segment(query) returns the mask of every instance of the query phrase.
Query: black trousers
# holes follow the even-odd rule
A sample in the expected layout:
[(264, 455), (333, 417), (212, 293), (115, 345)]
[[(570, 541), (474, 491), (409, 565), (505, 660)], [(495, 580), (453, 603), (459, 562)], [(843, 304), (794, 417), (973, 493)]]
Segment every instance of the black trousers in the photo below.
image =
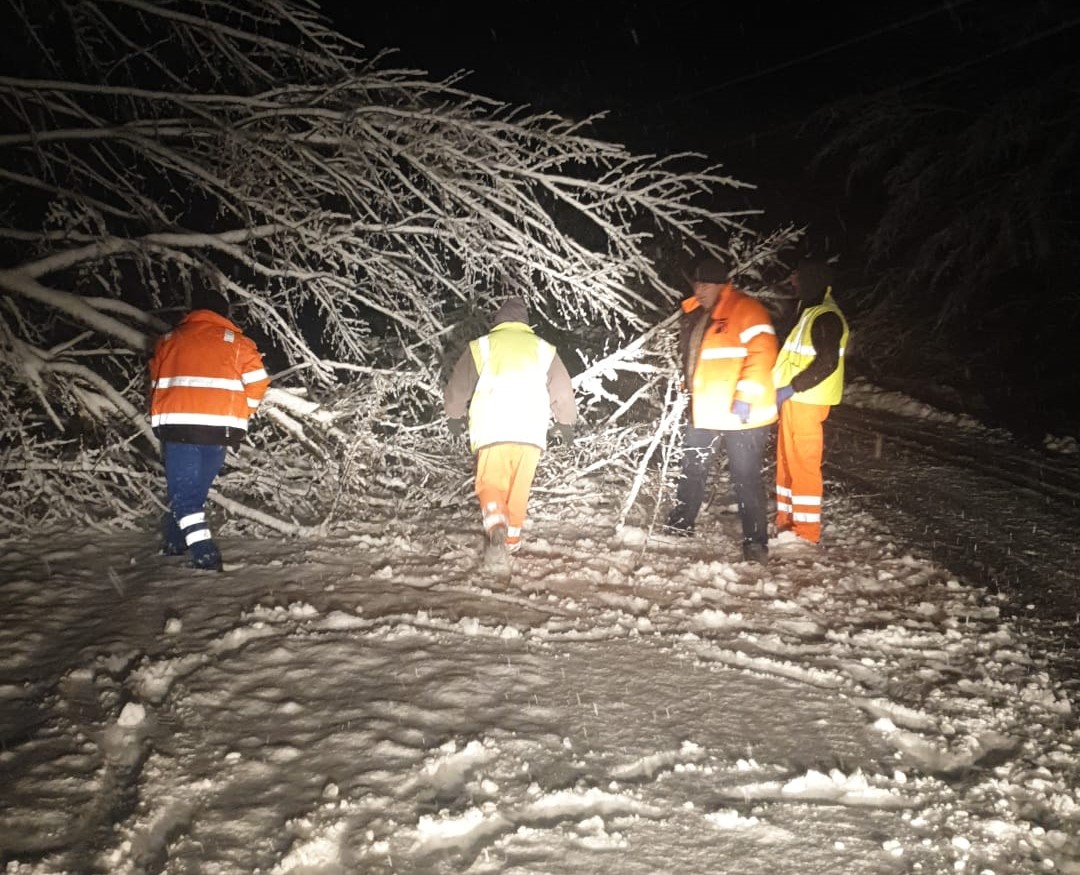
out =
[(669, 516), (668, 526), (688, 530), (692, 528), (704, 500), (706, 483), (713, 459), (721, 441), (727, 454), (731, 479), (738, 505), (744, 543), (751, 542), (766, 544), (768, 539), (766, 499), (762, 476), (762, 460), (770, 426), (764, 426), (742, 430), (719, 431), (688, 426), (685, 433), (681, 477), (677, 488), (676, 505)]

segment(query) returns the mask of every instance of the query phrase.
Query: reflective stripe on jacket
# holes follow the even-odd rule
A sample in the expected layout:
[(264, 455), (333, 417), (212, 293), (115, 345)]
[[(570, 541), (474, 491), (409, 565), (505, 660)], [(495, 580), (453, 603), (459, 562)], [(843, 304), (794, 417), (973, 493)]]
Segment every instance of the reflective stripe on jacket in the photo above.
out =
[(844, 357), (849, 335), (847, 322), (832, 296), (831, 291), (827, 290), (822, 303), (806, 309), (785, 340), (773, 371), (774, 385), (783, 386), (790, 384), (795, 377), (809, 366), (817, 354), (812, 342), (812, 330), (814, 321), (825, 312), (835, 313), (841, 322), (842, 328), (836, 369), (819, 383), (806, 391), (796, 392), (790, 397), (792, 401), (811, 404), (828, 405), (840, 404), (844, 382)]
[(159, 340), (150, 363), (151, 391), (151, 426), (158, 431), (182, 442), (236, 444), (246, 431), (250, 415), (256, 410), (270, 383), (257, 347), (233, 322), (211, 311), (195, 310), (188, 314), (178, 326)]
[[(777, 343), (773, 326), (767, 310), (757, 301), (726, 283), (711, 314), (703, 314), (696, 296), (682, 302), (684, 320), (698, 320), (690, 325), (690, 335), (684, 354), (687, 381), (691, 388), (691, 415), (694, 427), (717, 430), (741, 430), (771, 424), (777, 420), (775, 392), (771, 371), (777, 355)], [(736, 399), (750, 403), (750, 418), (744, 424), (730, 410)]]
[(548, 373), (556, 353), (554, 346), (537, 337), (528, 325), (522, 322), (504, 322), (495, 326), (490, 333), (470, 342), (470, 352), (478, 376), (469, 407), (469, 428), (471, 448), (474, 452), (482, 447), (503, 442), (528, 443), (544, 449), (551, 412), (551, 400), (548, 389)]

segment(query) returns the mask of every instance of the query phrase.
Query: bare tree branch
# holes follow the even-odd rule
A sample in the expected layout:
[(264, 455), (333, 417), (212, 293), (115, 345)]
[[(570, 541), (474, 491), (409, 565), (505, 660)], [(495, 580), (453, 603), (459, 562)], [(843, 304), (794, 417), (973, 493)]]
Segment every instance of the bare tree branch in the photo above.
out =
[[(0, 513), (5, 523), (41, 505), (22, 491), (41, 488), (47, 473), (74, 472), (87, 499), (65, 485), (49, 488), (71, 510), (97, 503), (128, 523), (156, 510), (154, 444), (145, 419), (144, 355), (203, 283), (222, 289), (277, 371), (257, 428), (219, 481), (215, 501), (230, 515), (286, 533), (326, 527), (368, 503), (460, 496), (461, 462), (450, 454), (439, 408), (446, 358), (482, 329), (490, 305), (508, 295), (523, 295), (551, 330), (576, 337), (588, 367), (577, 379), (583, 402), (604, 426), (573, 465), (630, 479), (656, 441), (642, 441), (666, 408), (662, 373), (671, 366), (668, 317), (685, 290), (678, 265), (693, 254), (723, 255), (752, 278), (799, 235), (790, 228), (761, 240), (744, 224), (753, 211), (723, 208), (726, 193), (747, 186), (698, 155), (643, 156), (590, 135), (591, 120), (578, 122), (510, 106), (462, 90), (459, 76), (435, 83), (416, 71), (387, 68), (329, 27), (311, 3), (288, 0), (56, 0), (57, 17), (43, 16), (40, 4), (4, 0), (26, 46), (64, 40), (72, 52), (40, 55), (35, 75), (22, 78), (0, 65), (0, 180), (7, 204), (0, 212), (0, 301), (5, 315), (0, 397), (3, 497), (19, 492)], [(72, 458), (53, 465), (58, 447)]]

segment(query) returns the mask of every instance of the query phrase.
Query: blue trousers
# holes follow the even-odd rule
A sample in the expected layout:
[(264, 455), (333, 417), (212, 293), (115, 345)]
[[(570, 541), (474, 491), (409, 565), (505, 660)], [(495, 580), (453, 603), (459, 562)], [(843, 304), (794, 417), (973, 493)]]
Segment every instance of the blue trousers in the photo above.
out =
[(162, 442), (162, 450), (170, 512), (163, 521), (164, 552), (178, 555), (190, 549), (192, 565), (197, 568), (220, 568), (222, 560), (219, 550), (212, 538), (205, 516), (205, 505), (210, 488), (224, 464), (226, 449), (225, 445), (210, 445), (173, 442)]
[(681, 477), (676, 492), (676, 505), (668, 519), (668, 526), (688, 531), (692, 529), (704, 499), (706, 484), (712, 462), (721, 440), (728, 457), (729, 471), (741, 521), (743, 543), (754, 542), (765, 545), (768, 540), (766, 496), (762, 476), (762, 461), (770, 426), (764, 426), (742, 430), (721, 431), (697, 428), (691, 425), (687, 427), (684, 438), (684, 451)]

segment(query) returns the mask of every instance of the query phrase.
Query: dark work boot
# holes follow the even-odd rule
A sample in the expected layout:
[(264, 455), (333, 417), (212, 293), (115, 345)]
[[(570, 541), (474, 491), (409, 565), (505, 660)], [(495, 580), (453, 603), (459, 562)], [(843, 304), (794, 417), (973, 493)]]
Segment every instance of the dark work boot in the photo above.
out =
[(162, 515), (161, 523), (162, 541), (160, 553), (165, 556), (182, 556), (186, 551), (186, 544), (182, 534), (171, 512), (167, 511)]
[(692, 536), (694, 533), (694, 522), (686, 517), (685, 511), (681, 508), (677, 507), (669, 514), (664, 530), (665, 534), (677, 536)]
[(201, 570), (223, 572), (223, 561), (219, 550), (213, 541), (201, 541), (191, 546), (191, 567), (197, 570)]
[(766, 544), (762, 544), (754, 541), (747, 541), (743, 543), (743, 557), (744, 561), (765, 565), (768, 560), (768, 548)]

